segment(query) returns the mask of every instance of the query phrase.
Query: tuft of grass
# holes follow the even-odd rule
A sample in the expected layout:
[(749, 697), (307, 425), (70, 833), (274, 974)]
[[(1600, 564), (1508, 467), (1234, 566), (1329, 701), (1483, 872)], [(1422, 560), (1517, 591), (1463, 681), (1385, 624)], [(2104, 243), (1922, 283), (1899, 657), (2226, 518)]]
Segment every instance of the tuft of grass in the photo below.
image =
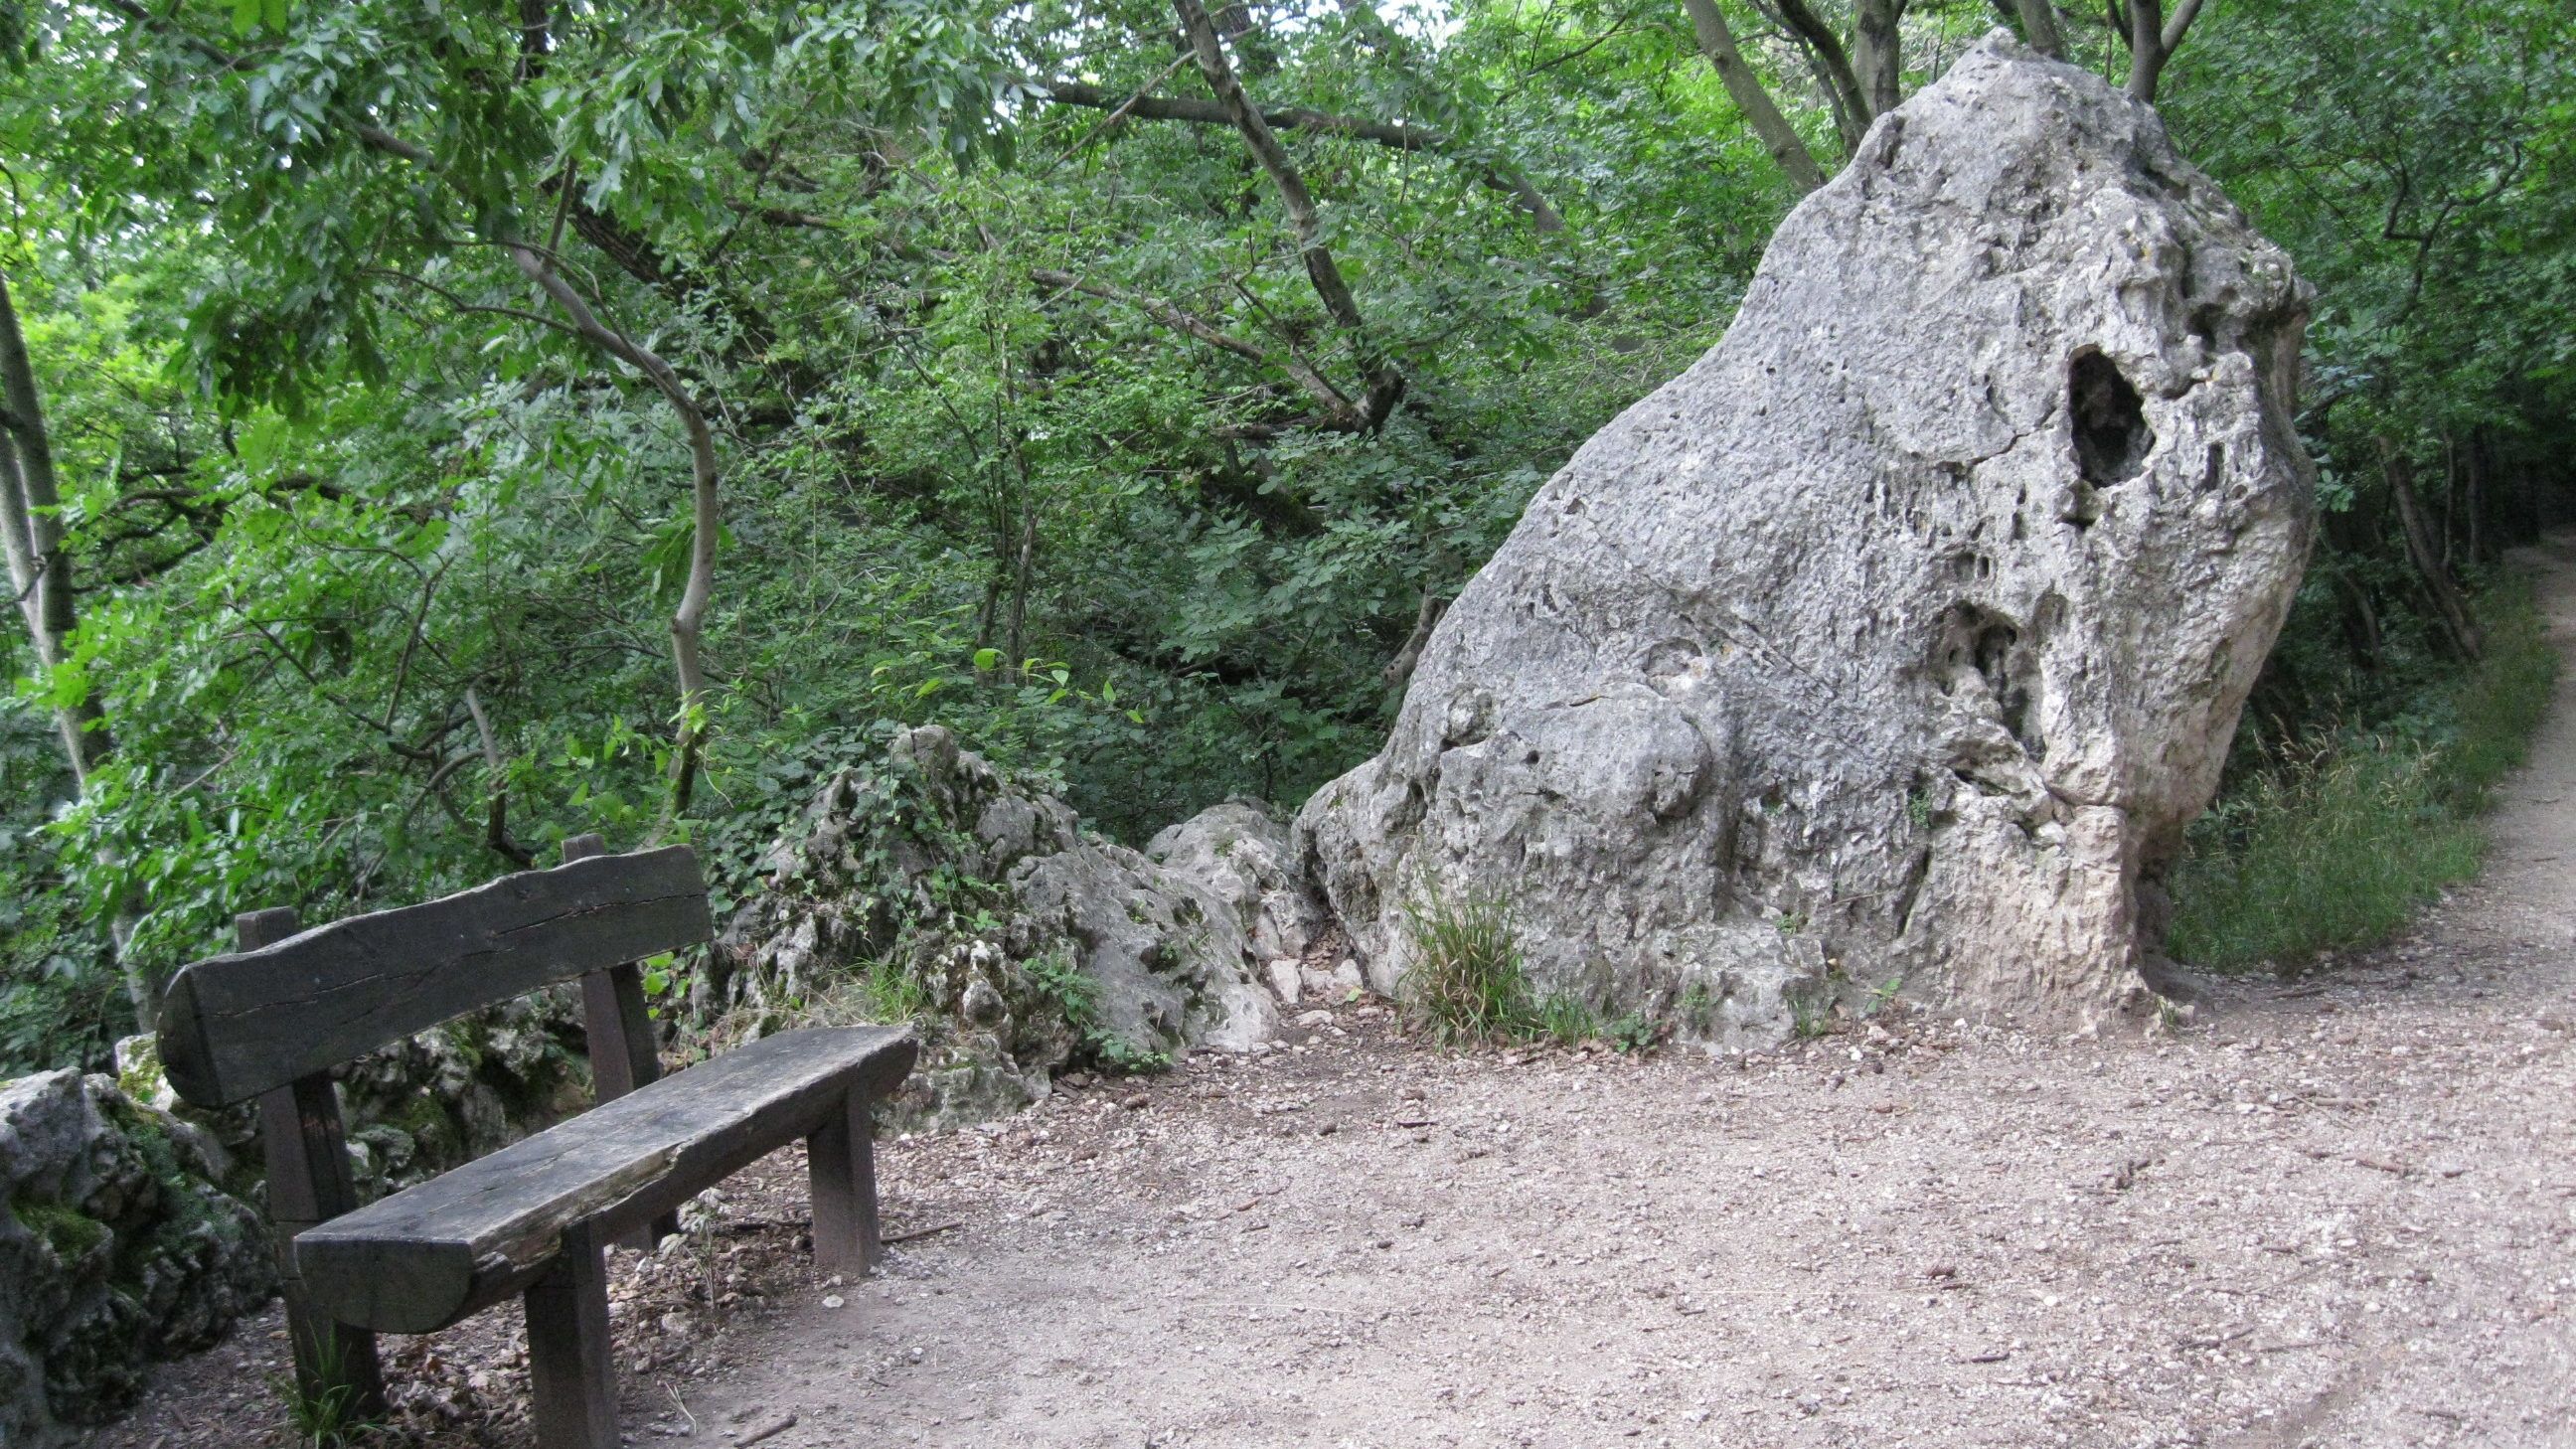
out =
[(2193, 827), (2188, 849), (2173, 878), (2174, 913), (2165, 945), (2174, 957), (2209, 969), (2296, 968), (2322, 952), (2363, 947), (2386, 938), (2444, 888), (2475, 875), (2486, 843), (2479, 817), (2498, 782), (2521, 762), (2552, 698), (2559, 665), (2525, 587), (2487, 595), (2488, 648), (2425, 720), (2375, 732), (2341, 734), (2303, 752), (2276, 751), (2261, 768), (2232, 783), (2217, 805)]
[(1801, 1041), (1816, 1040), (1832, 1034), (1836, 1028), (1831, 999), (1791, 995), (1784, 998), (1792, 1019), (1792, 1036)]
[[(1402, 989), (1407, 1012), (1445, 1044), (1526, 1040), (1542, 1030), (1542, 1005), (1532, 992), (1510, 905), (1501, 892), (1478, 888), (1453, 897), (1426, 880), (1406, 912), (1414, 959)], [(1561, 1005), (1555, 1005), (1560, 1027), (1573, 1024)]]
[(1453, 898), (1426, 882), (1407, 909), (1406, 922), (1414, 950), (1414, 962), (1404, 981), (1403, 1004), (1410, 1018), (1445, 1045), (1544, 1042), (1570, 1047), (1593, 1041), (1607, 1041), (1621, 1051), (1644, 1052), (1662, 1039), (1659, 1025), (1638, 1014), (1608, 1023), (1586, 999), (1573, 992), (1538, 993), (1529, 979), (1509, 900), (1498, 891), (1474, 889)]
[(290, 1427), (299, 1442), (315, 1449), (336, 1449), (356, 1443), (379, 1426), (362, 1411), (360, 1390), (348, 1380), (346, 1349), (335, 1327), (322, 1326), (314, 1382), (307, 1386), (291, 1375), (271, 1379), (271, 1387), (281, 1400)]

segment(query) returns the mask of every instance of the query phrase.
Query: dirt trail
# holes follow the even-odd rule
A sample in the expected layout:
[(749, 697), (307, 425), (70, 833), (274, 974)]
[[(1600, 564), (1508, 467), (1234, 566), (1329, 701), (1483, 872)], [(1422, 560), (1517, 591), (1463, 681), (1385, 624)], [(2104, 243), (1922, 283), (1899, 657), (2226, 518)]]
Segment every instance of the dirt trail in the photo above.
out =
[[(1244, 1060), (1199, 1059), (1160, 1082), (1079, 1090), (990, 1129), (880, 1149), (893, 1229), (956, 1227), (901, 1244), (880, 1278), (837, 1288), (799, 1274), (786, 1227), (739, 1271), (767, 1300), (713, 1334), (649, 1283), (620, 1306), (632, 1441), (730, 1443), (796, 1416), (762, 1444), (796, 1446), (1695, 1445), (2576, 1445), (2576, 668), (2525, 772), (2506, 785), (2488, 872), (2400, 942), (2308, 985), (2219, 983), (2177, 1040), (2055, 1043), (1992, 1024), (1899, 1019), (1889, 1039), (1840, 1038), (1764, 1059), (1444, 1056), (1392, 1040), (1382, 1015), (1342, 1011), (1310, 1047)], [(182, 1370), (114, 1444), (247, 1443), (241, 1359), (224, 1373)], [(2576, 543), (2537, 559), (2553, 637), (2576, 646)], [(744, 1208), (793, 1217), (802, 1194), (777, 1170)], [(512, 1442), (518, 1433), (472, 1414), (446, 1438)], [(229, 1420), (233, 1437), (199, 1441), (187, 1426)]]

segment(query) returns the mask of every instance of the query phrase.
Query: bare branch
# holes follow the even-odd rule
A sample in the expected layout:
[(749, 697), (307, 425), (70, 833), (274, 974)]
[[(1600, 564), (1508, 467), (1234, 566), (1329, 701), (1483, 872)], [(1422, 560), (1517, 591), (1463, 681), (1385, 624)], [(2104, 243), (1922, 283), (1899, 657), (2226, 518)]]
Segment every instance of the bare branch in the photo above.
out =
[(1383, 423), (1405, 391), (1405, 378), (1368, 334), (1364, 317), (1327, 244), (1313, 199), (1291, 158), (1244, 92), (1226, 56), (1220, 38), (1199, 0), (1173, 0), (1175, 10), (1198, 59), (1201, 71), (1281, 198), (1310, 280), (1327, 313), (1354, 338), (1367, 386), (1366, 417), (1369, 428)]
[[(1412, 124), (1341, 116), (1304, 107), (1254, 104), (1255, 113), (1272, 130), (1305, 130), (1352, 138), (1404, 152), (1440, 154), (1479, 167), (1481, 184), (1511, 196), (1541, 233), (1563, 231), (1563, 218), (1519, 171), (1470, 154), (1467, 147), (1442, 132)], [(1094, 130), (1105, 129), (1125, 116), (1218, 125), (1235, 124), (1232, 113), (1223, 102), (1153, 96), (1140, 92), (1124, 96), (1076, 81), (1028, 82), (1030, 89), (1059, 104), (1111, 112), (1110, 119)]]

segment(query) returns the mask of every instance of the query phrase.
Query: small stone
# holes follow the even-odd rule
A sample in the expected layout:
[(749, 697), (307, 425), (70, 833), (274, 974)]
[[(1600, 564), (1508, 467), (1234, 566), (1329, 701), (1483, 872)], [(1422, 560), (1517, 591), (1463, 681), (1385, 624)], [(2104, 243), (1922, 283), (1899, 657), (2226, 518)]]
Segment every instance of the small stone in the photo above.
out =
[(1316, 1008), (1300, 1014), (1295, 1020), (1298, 1027), (1306, 1029), (1318, 1029), (1332, 1024), (1333, 1019), (1331, 1011)]
[(1294, 1005), (1300, 1000), (1302, 983), (1300, 965), (1296, 960), (1283, 958), (1267, 962), (1266, 973), (1272, 989), (1284, 1005)]
[(845, 1300), (840, 1294), (827, 1294), (821, 1301), (823, 1307), (828, 1310), (837, 1310), (844, 1306)]

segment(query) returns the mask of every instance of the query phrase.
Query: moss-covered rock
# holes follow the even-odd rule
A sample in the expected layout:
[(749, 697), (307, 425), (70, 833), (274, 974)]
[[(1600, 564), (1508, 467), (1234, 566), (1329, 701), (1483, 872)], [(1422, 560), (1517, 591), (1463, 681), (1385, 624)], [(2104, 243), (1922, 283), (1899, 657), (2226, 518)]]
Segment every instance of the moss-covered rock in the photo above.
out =
[(243, 1314), (266, 1300), (274, 1283), (267, 1232), (252, 1207), (218, 1187), (228, 1170), (225, 1152), (208, 1133), (134, 1097), (111, 1078), (59, 1070), (0, 1085), (0, 1318), (0, 1443), (36, 1448), (69, 1441), (76, 1428), (99, 1423), (132, 1404), (151, 1362), (205, 1347)]
[(910, 1019), (925, 1036), (925, 1059), (894, 1110), (905, 1125), (944, 1125), (1011, 1111), (1047, 1090), (1052, 1073), (1071, 1065), (1134, 1070), (1196, 1045), (1247, 1047), (1277, 1030), (1276, 1004), (1255, 982), (1258, 967), (1237, 910), (1204, 884), (1127, 848), (1088, 835), (1063, 801), (1022, 786), (935, 726), (899, 734), (881, 765), (837, 773), (761, 863), (768, 889), (734, 916), (691, 996), (698, 1015), (745, 1035), (813, 1021)]

